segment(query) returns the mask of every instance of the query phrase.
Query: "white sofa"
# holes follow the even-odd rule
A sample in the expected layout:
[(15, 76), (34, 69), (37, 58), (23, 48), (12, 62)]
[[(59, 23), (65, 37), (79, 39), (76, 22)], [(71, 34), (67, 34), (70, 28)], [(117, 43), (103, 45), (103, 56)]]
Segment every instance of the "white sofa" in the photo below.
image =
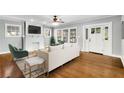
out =
[(48, 66), (49, 71), (51, 71), (60, 66), (64, 64), (77, 57), (81, 54), (80, 53), (79, 45), (76, 43), (70, 44), (72, 43), (64, 43), (66, 44), (55, 46), (50, 46), (50, 52), (48, 52), (48, 60), (49, 64), (48, 62), (49, 66), (48, 64), (49, 68)]

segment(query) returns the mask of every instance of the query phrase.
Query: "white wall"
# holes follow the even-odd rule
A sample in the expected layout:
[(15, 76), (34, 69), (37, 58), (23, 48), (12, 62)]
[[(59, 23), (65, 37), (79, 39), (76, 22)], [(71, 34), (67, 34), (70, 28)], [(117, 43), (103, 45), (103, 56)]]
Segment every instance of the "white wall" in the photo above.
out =
[(121, 56), (123, 65), (124, 67), (124, 39), (122, 39), (122, 53), (121, 51), (122, 55)]
[(122, 16), (122, 34), (121, 47), (121, 57), (123, 65), (124, 67), (124, 16)]
[[(113, 48), (112, 46), (113, 50), (112, 51), (113, 55), (121, 55), (121, 38), (122, 30), (121, 26), (122, 28), (121, 21), (121, 16), (113, 16), (115, 17), (111, 17), (100, 19), (98, 19), (93, 21), (83, 22), (83, 20), (81, 24), (78, 24), (68, 25), (60, 28), (73, 27), (77, 26), (77, 34), (79, 37), (78, 43), (80, 44), (80, 49), (82, 48), (83, 44), (83, 37), (82, 33), (83, 29), (82, 30), (83, 24), (85, 24), (83, 25), (90, 24), (101, 23), (108, 22), (112, 21), (113, 25), (112, 23), (113, 27), (112, 26), (113, 30), (113, 38), (112, 42), (113, 40), (113, 46), (112, 44)], [(22, 44), (21, 42), (21, 38), (5, 38), (5, 31), (4, 27), (5, 23), (8, 23), (21, 24), (22, 26), (23, 22), (19, 22), (4, 20), (0, 20), (0, 52), (5, 52), (9, 50), (8, 48), (8, 44), (10, 43), (20, 48), (21, 48)], [(32, 41), (33, 38), (32, 37), (27, 41)], [(43, 39), (43, 38), (39, 39), (42, 40), (39, 42), (44, 42), (42, 41)], [(30, 45), (26, 48), (29, 49), (27, 48), (32, 47)], [(35, 24), (34, 22), (33, 24)]]
[(0, 19), (0, 53), (7, 52), (9, 51), (8, 44), (11, 44), (19, 48), (22, 48), (22, 44), (21, 37), (5, 37), (5, 24), (17, 24), (22, 26), (22, 32), (23, 30), (23, 22), (19, 21), (12, 21), (8, 20)]

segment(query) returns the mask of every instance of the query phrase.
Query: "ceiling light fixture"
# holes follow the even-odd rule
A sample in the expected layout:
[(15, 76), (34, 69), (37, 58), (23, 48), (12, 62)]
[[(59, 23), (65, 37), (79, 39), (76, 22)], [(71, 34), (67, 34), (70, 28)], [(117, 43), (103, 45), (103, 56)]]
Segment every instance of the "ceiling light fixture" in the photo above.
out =
[(52, 25), (57, 26), (61, 23), (65, 23), (61, 20), (63, 19), (57, 18), (59, 17), (55, 15), (54, 17), (53, 15)]
[(57, 22), (53, 22), (52, 25), (57, 26), (60, 24)]

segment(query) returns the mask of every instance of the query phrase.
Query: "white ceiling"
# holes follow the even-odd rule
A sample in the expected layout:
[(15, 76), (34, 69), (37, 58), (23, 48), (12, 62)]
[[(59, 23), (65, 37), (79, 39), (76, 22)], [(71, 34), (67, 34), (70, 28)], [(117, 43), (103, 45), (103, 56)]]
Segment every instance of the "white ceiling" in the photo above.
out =
[[(3, 18), (9, 18), (14, 19), (18, 20), (16, 19), (21, 20), (30, 21), (39, 22), (40, 23), (48, 26), (52, 26), (51, 21), (52, 21), (53, 15), (1, 15), (0, 17)], [(56, 15), (64, 21), (64, 22), (65, 23), (60, 25), (72, 24), (73, 23), (77, 23), (85, 21), (93, 20), (97, 19), (112, 16), (110, 15)]]

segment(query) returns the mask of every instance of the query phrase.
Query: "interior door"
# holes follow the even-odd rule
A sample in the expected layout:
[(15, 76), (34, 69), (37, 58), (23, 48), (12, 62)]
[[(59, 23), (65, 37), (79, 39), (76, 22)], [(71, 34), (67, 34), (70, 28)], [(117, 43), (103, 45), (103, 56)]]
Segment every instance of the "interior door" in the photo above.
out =
[(83, 47), (85, 51), (95, 52), (97, 53), (101, 53), (107, 55), (111, 55), (112, 53), (112, 22), (107, 22), (109, 23), (94, 24), (84, 26), (83, 37), (84, 35), (83, 40)]
[(102, 53), (103, 53), (103, 43), (104, 43), (103, 39), (103, 35), (102, 26), (97, 26), (99, 27), (91, 27), (89, 41), (89, 49), (91, 52)]
[(96, 47), (95, 52), (99, 53), (103, 53), (103, 42), (104, 44), (103, 35), (103, 29), (102, 31), (103, 27), (102, 26), (98, 26), (97, 28), (96, 26), (96, 31), (95, 36), (96, 34)]
[(112, 26), (109, 24), (108, 24), (103, 27), (104, 34), (103, 32), (104, 36), (104, 48), (103, 46), (104, 51), (103, 49), (105, 55), (111, 55), (112, 53)]
[(89, 51), (92, 52), (96, 52), (96, 39), (95, 28), (90, 28), (89, 33)]

